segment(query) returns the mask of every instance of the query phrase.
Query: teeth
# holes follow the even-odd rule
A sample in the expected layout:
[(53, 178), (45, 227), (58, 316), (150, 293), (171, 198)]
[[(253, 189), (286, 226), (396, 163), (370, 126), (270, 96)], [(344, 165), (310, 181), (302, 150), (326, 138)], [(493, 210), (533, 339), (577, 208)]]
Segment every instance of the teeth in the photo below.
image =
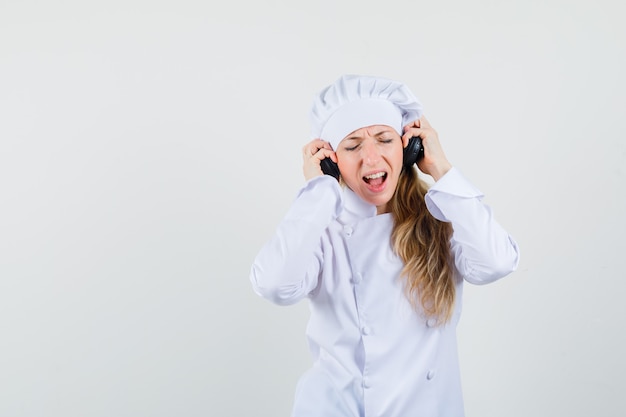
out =
[(382, 177), (386, 174), (383, 172), (379, 172), (374, 174), (372, 174), (364, 177), (367, 179), (373, 179)]

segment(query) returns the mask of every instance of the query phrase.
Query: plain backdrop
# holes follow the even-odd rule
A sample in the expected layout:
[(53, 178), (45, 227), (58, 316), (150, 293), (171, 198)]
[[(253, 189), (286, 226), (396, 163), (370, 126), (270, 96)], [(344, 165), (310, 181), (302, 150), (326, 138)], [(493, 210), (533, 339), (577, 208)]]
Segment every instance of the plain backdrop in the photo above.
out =
[(466, 286), (462, 319), (458, 331), (467, 417), (625, 416), (626, 363), (624, 237), (626, 233), (626, 151), (624, 128), (626, 109), (626, 34), (623, 2), (607, 0), (443, 1), (219, 1), (157, 0), (62, 1), (0, 0), (0, 415), (8, 417), (289, 416), (296, 380), (311, 364), (304, 336), (309, 306), (276, 307), (253, 293), (248, 276), (253, 258), (279, 222), (303, 182), (300, 150), (309, 138), (308, 112), (315, 93), (345, 73), (377, 75), (404, 81), (421, 100), (450, 160), (486, 194), (485, 201), (522, 248), (520, 269), (501, 281), (485, 287)]

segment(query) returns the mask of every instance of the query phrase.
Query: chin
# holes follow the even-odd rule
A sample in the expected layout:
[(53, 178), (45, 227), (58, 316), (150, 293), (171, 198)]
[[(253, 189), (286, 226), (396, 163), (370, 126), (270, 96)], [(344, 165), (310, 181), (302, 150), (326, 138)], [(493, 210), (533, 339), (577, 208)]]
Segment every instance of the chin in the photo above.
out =
[(387, 212), (386, 208), (391, 200), (392, 195), (388, 197), (386, 196), (382, 196), (375, 198), (370, 197), (368, 198), (364, 198), (364, 196), (361, 196), (362, 199), (368, 203), (375, 206), (380, 210), (381, 208), (385, 208), (384, 212)]

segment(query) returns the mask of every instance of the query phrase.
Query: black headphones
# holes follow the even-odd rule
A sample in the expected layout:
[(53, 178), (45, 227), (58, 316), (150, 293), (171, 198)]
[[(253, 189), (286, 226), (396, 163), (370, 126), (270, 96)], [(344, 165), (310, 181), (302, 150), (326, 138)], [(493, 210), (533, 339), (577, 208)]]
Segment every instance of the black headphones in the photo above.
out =
[[(412, 167), (417, 161), (423, 157), (424, 151), (420, 137), (416, 136), (411, 138), (408, 144), (403, 151), (403, 168), (406, 169)], [(337, 164), (329, 158), (321, 159), (321, 169), (324, 174), (332, 176), (338, 180), (339, 180), (340, 172)]]
[(403, 155), (403, 164), (404, 168), (409, 168), (413, 166), (416, 162), (422, 158), (424, 154), (424, 150), (422, 144), (421, 138), (419, 136), (415, 136), (410, 139), (408, 145), (404, 148)]

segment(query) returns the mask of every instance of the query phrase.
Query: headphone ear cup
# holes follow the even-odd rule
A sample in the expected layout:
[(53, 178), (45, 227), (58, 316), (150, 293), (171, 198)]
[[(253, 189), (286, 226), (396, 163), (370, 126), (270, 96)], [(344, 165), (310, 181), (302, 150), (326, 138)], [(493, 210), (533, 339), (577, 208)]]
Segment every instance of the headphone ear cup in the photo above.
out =
[(337, 163), (336, 163), (329, 158), (327, 157), (320, 161), (321, 168), (324, 174), (332, 176), (338, 180), (339, 180), (340, 176), (340, 172)]
[(423, 157), (424, 152), (421, 139), (420, 137), (412, 137), (409, 141), (408, 145), (404, 148), (403, 155), (403, 163), (404, 167), (410, 167), (414, 165), (417, 161)]

